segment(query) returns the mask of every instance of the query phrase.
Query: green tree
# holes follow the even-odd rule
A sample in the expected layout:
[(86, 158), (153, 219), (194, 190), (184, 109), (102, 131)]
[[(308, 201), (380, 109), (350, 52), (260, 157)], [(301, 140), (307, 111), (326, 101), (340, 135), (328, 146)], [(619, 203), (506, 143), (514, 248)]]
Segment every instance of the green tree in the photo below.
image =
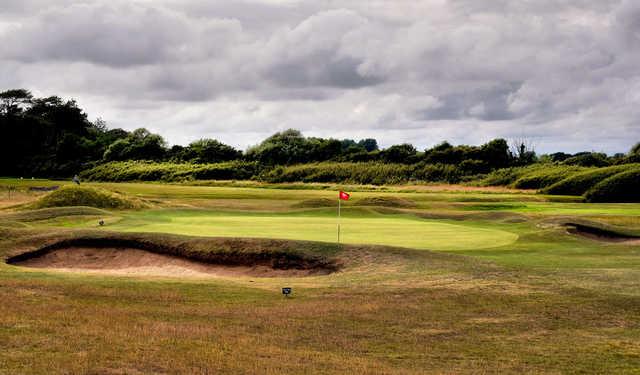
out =
[(410, 163), (414, 161), (413, 158), (416, 155), (417, 151), (413, 145), (406, 143), (398, 145), (394, 145), (384, 150), (382, 154), (383, 159), (387, 162), (394, 163)]
[(213, 163), (238, 159), (242, 154), (241, 152), (230, 146), (213, 139), (201, 139), (191, 143), (188, 147), (191, 149), (193, 157), (192, 161), (199, 163)]
[(308, 142), (299, 130), (289, 129), (284, 131), (276, 133), (266, 139), (258, 145), (247, 150), (246, 154), (247, 159), (257, 161), (264, 164), (271, 165), (285, 165), (304, 162), (307, 161), (308, 153)]
[(160, 135), (154, 134), (143, 128), (139, 128), (130, 133), (126, 138), (117, 140), (108, 147), (104, 153), (103, 159), (107, 161), (134, 160), (162, 160), (167, 154), (166, 143)]
[(358, 145), (363, 147), (367, 152), (370, 152), (379, 150), (378, 144), (376, 140), (371, 138), (365, 138), (367, 139), (363, 139), (358, 142)]
[(23, 89), (12, 89), (0, 93), (0, 114), (5, 115), (14, 115), (22, 111), (24, 106), (31, 104), (33, 97), (30, 91)]

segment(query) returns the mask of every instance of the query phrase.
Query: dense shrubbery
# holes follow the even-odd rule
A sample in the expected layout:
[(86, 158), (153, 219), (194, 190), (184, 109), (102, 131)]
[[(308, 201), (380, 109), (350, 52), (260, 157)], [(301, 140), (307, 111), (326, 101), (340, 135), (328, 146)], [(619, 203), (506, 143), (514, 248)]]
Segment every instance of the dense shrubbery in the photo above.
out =
[(367, 162), (363, 163), (354, 163), (350, 162), (336, 163), (325, 162), (294, 165), (285, 167), (281, 166), (270, 170), (260, 175), (260, 179), (271, 183), (288, 182), (324, 182), (380, 185), (385, 184), (394, 184), (410, 182), (431, 182), (458, 183), (466, 179), (471, 179), (474, 175), (462, 167), (445, 164), (432, 164), (420, 163), (411, 165), (395, 163)]
[(198, 180), (213, 179), (221, 180), (244, 179), (249, 179), (257, 173), (257, 163), (235, 161), (211, 164), (171, 163), (167, 162), (157, 163), (141, 161), (129, 161), (127, 162), (113, 162), (103, 164), (82, 172), (81, 177), (88, 180), (121, 182), (122, 181), (180, 181), (194, 179)]
[(372, 184), (376, 185), (405, 183), (410, 181), (421, 182), (436, 182), (457, 183), (470, 176), (465, 170), (453, 165), (420, 163), (414, 165), (373, 162), (356, 163), (350, 162), (334, 162), (312, 163), (275, 167), (263, 166), (261, 169), (257, 163), (236, 161), (211, 164), (203, 164), (133, 161), (127, 162), (114, 162), (102, 164), (82, 172), (80, 176), (84, 179), (98, 181), (160, 181), (257, 179), (262, 181), (274, 183), (294, 182), (350, 183), (355, 184)]
[(590, 189), (585, 195), (586, 200), (590, 202), (640, 202), (640, 173), (640, 169), (635, 169), (616, 174), (603, 180)]
[(285, 167), (277, 167), (261, 174), (260, 178), (265, 181), (277, 183), (282, 182), (332, 182), (362, 184), (395, 184), (405, 182), (411, 178), (414, 167), (409, 165), (401, 164), (379, 163), (380, 162), (368, 163), (313, 163), (296, 165)]
[(19, 89), (0, 92), (0, 127), (2, 134), (0, 141), (0, 174), (5, 175), (30, 176), (69, 176), (80, 170), (86, 163), (101, 159), (106, 148), (128, 134), (120, 129), (108, 130), (100, 120), (92, 124), (74, 100), (66, 101), (58, 97), (36, 98), (28, 91)]
[(582, 195), (596, 184), (613, 175), (632, 169), (640, 169), (640, 164), (633, 164), (629, 165), (622, 165), (595, 169), (575, 174), (564, 179), (549, 186), (542, 191), (546, 194), (563, 195)]

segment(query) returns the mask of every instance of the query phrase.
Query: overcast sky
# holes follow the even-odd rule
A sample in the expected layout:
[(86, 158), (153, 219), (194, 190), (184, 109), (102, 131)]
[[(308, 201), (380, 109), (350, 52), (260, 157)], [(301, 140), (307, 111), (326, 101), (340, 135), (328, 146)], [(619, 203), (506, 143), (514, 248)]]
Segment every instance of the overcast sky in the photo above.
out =
[(341, 138), (375, 137), (384, 146), (408, 141), (421, 149), (448, 139), (451, 143), (479, 144), (496, 137), (529, 139), (539, 152), (596, 150), (610, 153), (625, 152), (640, 139), (640, 0), (363, 0), (359, 1), (235, 0), (150, 0), (130, 1), (0, 0), (0, 90), (25, 87), (38, 95), (55, 95), (76, 99), (92, 120), (100, 116), (112, 127), (131, 129), (145, 127), (164, 136), (172, 144), (185, 144), (202, 137), (212, 137), (242, 149), (281, 129), (298, 128), (306, 135)]

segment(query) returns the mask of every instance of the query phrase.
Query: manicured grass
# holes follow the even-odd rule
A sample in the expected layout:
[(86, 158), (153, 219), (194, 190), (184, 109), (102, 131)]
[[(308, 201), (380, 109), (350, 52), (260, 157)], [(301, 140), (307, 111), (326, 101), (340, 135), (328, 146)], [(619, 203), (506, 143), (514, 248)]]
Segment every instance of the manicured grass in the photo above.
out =
[[(156, 210), (128, 213), (122, 221), (108, 227), (112, 230), (126, 231), (170, 233), (216, 237), (221, 236), (295, 239), (330, 242), (337, 241), (337, 219), (335, 211), (317, 210), (292, 215), (282, 214), (229, 213), (198, 210)], [(448, 250), (478, 249), (508, 245), (518, 239), (516, 234), (500, 229), (421, 219), (405, 215), (378, 215), (362, 210), (353, 211), (346, 209), (340, 221), (342, 242), (353, 244), (373, 244), (404, 247), (419, 249)]]

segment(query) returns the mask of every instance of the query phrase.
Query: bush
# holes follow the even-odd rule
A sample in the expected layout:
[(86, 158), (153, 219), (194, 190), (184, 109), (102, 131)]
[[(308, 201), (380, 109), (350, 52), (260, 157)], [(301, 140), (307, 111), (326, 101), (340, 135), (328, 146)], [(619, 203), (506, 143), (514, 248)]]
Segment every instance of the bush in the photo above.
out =
[(462, 171), (454, 165), (446, 164), (426, 164), (416, 168), (413, 173), (414, 180), (433, 182), (459, 183), (463, 177)]
[(277, 167), (261, 175), (260, 178), (265, 181), (274, 183), (289, 182), (324, 182), (383, 185), (384, 184), (395, 184), (405, 182), (412, 178), (413, 166), (401, 164), (369, 163), (339, 163), (325, 162), (321, 163), (302, 164), (285, 167)]
[(597, 184), (586, 193), (585, 197), (588, 202), (640, 202), (640, 189), (637, 187), (640, 186), (640, 169), (636, 169), (617, 174), (605, 179)]
[(623, 165), (601, 168), (595, 170), (579, 173), (559, 181), (544, 189), (543, 193), (547, 194), (562, 195), (582, 195), (591, 188), (603, 180), (616, 174), (633, 169), (640, 169), (640, 164), (632, 164), (630, 165)]
[(37, 208), (61, 207), (78, 206), (86, 206), (100, 208), (127, 209), (144, 207), (144, 205), (141, 201), (127, 196), (99, 188), (80, 186), (65, 186), (57, 190), (50, 193), (40, 199), (36, 204)]
[(165, 162), (159, 163), (144, 161), (129, 161), (125, 162), (114, 162), (103, 164), (82, 172), (80, 176), (86, 180), (119, 182), (126, 181), (160, 181), (173, 182), (193, 179), (198, 180), (211, 179), (218, 180), (249, 179), (257, 173), (258, 167), (256, 163), (250, 162), (233, 161), (229, 162), (206, 164), (174, 163)]
[(484, 186), (505, 186), (510, 185), (516, 181), (519, 177), (523, 175), (524, 167), (514, 167), (510, 168), (507, 168), (495, 170), (488, 174), (485, 178), (478, 182), (479, 185)]
[(600, 153), (585, 152), (583, 153), (577, 154), (564, 160), (562, 163), (568, 165), (576, 165), (588, 167), (594, 166), (597, 167), (604, 167), (612, 164), (611, 163), (606, 154)]

